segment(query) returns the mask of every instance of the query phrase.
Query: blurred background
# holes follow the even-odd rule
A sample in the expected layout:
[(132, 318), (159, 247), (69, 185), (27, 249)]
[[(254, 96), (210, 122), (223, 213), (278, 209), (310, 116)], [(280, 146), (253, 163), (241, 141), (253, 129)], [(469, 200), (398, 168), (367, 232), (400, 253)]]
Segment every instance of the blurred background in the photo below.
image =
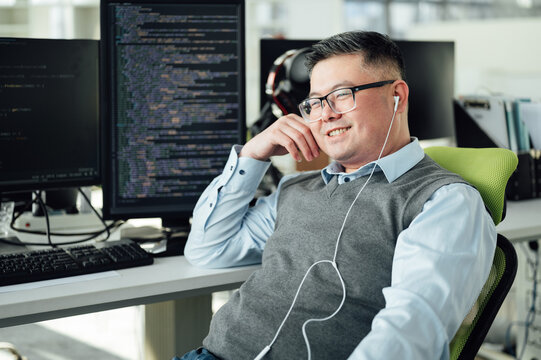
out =
[[(247, 119), (248, 125), (257, 118), (261, 104), (258, 96), (260, 75), (259, 42), (262, 38), (319, 39), (343, 31), (359, 29), (383, 32), (398, 40), (449, 40), (455, 42), (455, 95), (470, 94), (499, 94), (517, 97), (541, 98), (541, 87), (537, 86), (541, 78), (541, 44), (536, 38), (541, 32), (541, 0), (304, 0), (246, 0), (246, 43)], [(78, 38), (99, 39), (99, 0), (0, 0), (0, 36), (43, 38)]]

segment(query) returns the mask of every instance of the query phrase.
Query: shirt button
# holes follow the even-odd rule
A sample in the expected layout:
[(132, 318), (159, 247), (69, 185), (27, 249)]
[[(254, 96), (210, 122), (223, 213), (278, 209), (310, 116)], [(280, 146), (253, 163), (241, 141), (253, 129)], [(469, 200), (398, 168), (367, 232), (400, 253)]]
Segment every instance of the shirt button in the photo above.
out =
[(240, 175), (244, 175), (245, 173), (245, 171), (241, 169), (239, 172)]
[(213, 205), (213, 203), (208, 204), (210, 205), (211, 208)]
[(350, 180), (350, 178), (349, 177), (345, 177), (344, 180), (344, 182), (349, 182)]
[(230, 171), (233, 171), (234, 167), (235, 166), (231, 166), (230, 169)]

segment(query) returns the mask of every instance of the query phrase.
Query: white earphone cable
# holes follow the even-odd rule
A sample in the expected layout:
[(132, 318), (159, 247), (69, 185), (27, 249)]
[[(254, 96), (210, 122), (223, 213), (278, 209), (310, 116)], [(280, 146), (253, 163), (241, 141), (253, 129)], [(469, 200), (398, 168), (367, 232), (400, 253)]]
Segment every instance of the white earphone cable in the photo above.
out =
[(334, 254), (333, 261), (336, 261), (337, 254), (339, 242), (341, 238), (347, 219), (354, 205), (361, 193), (364, 189), (372, 177), (387, 144), (395, 117), (396, 113), (397, 107), (398, 102), (395, 96), (395, 106), (393, 114), (384, 142), (377, 159), (372, 169), (368, 178), (361, 188), (352, 202), (346, 214), (340, 230), (338, 236)]
[(311, 350), (310, 345), (306, 331), (306, 325), (311, 322), (321, 322), (329, 320), (339, 312), (345, 302), (346, 296), (346, 290), (345, 283), (339, 270), (336, 263), (336, 259), (340, 240), (346, 223), (353, 206), (368, 183), (373, 175), (386, 146), (394, 121), (398, 104), (398, 100), (395, 96), (395, 104), (393, 114), (383, 145), (371, 171), (367, 179), (352, 202), (345, 216), (337, 238), (333, 259), (334, 260), (320, 260), (312, 264), (305, 273), (298, 287), (293, 300), (287, 312), (269, 345), (265, 346), (261, 352), (253, 360), (261, 360), (271, 348), (278, 337), (296, 302), (303, 284), (312, 269), (317, 265), (321, 263), (330, 263), (335, 270), (341, 283), (342, 289), (342, 298), (341, 302), (335, 311), (329, 316), (322, 318), (307, 319), (302, 326), (302, 333), (306, 345), (308, 356), (308, 360), (311, 360)]

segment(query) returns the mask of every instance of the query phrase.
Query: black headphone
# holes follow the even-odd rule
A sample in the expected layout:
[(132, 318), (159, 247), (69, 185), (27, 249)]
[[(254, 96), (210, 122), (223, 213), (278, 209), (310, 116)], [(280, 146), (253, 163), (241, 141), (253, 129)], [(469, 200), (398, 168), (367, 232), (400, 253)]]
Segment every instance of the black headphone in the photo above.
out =
[(266, 84), (266, 94), (273, 103), (277, 105), (284, 116), (290, 113), (300, 114), (297, 107), (298, 103), (304, 100), (309, 91), (309, 72), (305, 65), (306, 55), (312, 49), (308, 48), (294, 49), (288, 50), (275, 60), (269, 72)]

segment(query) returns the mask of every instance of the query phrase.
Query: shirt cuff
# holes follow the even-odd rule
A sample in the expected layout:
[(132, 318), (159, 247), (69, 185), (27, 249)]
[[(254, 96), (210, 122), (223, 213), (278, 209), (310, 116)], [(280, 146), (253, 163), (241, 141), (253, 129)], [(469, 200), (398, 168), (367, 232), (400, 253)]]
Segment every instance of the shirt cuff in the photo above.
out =
[(238, 145), (234, 145), (232, 149), (228, 160), (224, 168), (222, 186), (222, 192), (252, 192), (256, 190), (266, 172), (270, 166), (270, 161), (262, 161), (247, 157), (240, 157), (238, 156), (243, 146)]

